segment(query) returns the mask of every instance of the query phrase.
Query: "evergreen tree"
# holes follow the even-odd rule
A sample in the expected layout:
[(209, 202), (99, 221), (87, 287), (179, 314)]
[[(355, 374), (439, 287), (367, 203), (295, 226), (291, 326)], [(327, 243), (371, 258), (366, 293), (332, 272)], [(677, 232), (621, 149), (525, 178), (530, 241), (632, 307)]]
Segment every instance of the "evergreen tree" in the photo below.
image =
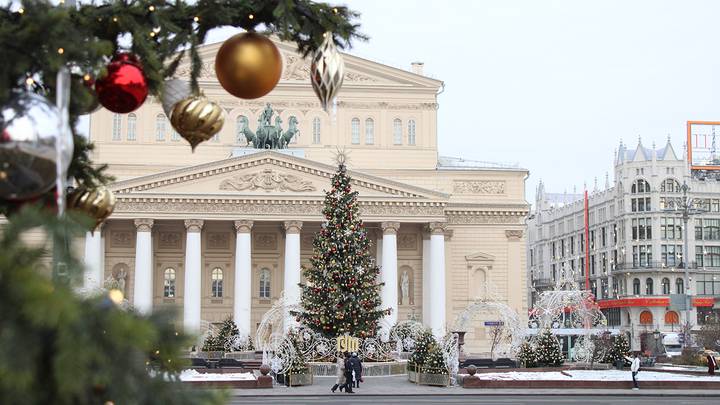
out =
[(363, 337), (375, 335), (379, 319), (390, 310), (379, 308), (381, 304), (379, 293), (382, 284), (377, 282), (379, 269), (371, 255), (370, 249), (371, 245), (359, 214), (357, 192), (351, 191), (351, 179), (341, 158), (338, 169), (332, 180), (332, 189), (326, 192), (323, 211), (325, 221), (313, 240), (313, 255), (310, 261), (312, 267), (303, 269), (307, 283), (301, 284), (302, 292), (301, 303), (303, 311), (295, 314), (307, 327), (328, 337), (346, 334)]
[(303, 344), (302, 338), (299, 331), (295, 329), (290, 329), (287, 336), (287, 340), (292, 346), (292, 350), (293, 355), (290, 359), (290, 365), (287, 374), (303, 374), (308, 373), (309, 369), (308, 360), (304, 354), (306, 349)]
[(447, 374), (448, 372), (440, 345), (437, 342), (430, 329), (425, 329), (417, 338), (414, 349), (408, 360), (407, 366), (409, 370), (431, 374)]
[(613, 363), (617, 360), (623, 360), (629, 355), (630, 351), (630, 347), (629, 342), (626, 335), (624, 333), (616, 336), (614, 340), (611, 348), (606, 360), (607, 363)]
[[(79, 224), (25, 208), (3, 227), (0, 239), (0, 402), (14, 404), (100, 404), (113, 402), (119, 404), (195, 404), (220, 403), (213, 392), (192, 390), (173, 380), (187, 363), (181, 356), (181, 351), (191, 345), (191, 339), (175, 327), (167, 313), (156, 311), (149, 318), (117, 305), (119, 292), (87, 298), (78, 296), (64, 283), (56, 283), (36, 269), (46, 252), (41, 248), (33, 248), (23, 244), (22, 235), (30, 229), (41, 227), (50, 235), (62, 232), (85, 232)], [(69, 272), (78, 277), (82, 266), (72, 257), (65, 257)]]
[(527, 340), (522, 343), (520, 347), (517, 355), (517, 359), (523, 367), (528, 368), (536, 367), (535, 355), (533, 348)]
[(541, 366), (560, 366), (564, 361), (560, 344), (557, 339), (548, 328), (541, 330), (535, 345), (534, 352), (535, 362)]

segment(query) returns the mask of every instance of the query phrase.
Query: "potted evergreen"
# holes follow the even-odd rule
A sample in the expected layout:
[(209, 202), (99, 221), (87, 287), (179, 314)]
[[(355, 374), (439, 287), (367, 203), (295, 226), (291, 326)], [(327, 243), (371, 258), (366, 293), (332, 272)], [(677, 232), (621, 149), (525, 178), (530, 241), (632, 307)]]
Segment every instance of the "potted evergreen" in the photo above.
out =
[(419, 384), (428, 385), (447, 386), (449, 383), (449, 372), (440, 346), (429, 329), (425, 329), (418, 337), (413, 352), (408, 359), (407, 368), (409, 381)]

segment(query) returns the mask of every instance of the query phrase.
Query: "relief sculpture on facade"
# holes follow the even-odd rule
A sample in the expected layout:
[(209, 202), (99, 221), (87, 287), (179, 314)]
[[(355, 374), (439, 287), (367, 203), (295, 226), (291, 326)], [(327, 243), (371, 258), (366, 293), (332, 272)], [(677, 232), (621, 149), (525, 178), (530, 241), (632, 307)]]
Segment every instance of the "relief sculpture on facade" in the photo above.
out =
[(273, 191), (293, 191), (297, 192), (306, 191), (315, 191), (316, 187), (311, 182), (303, 180), (295, 175), (283, 174), (270, 169), (264, 169), (263, 171), (245, 175), (238, 175), (226, 180), (222, 181), (220, 185), (220, 190), (233, 190), (237, 191), (261, 189), (268, 192)]
[(454, 181), (453, 193), (458, 194), (504, 194), (505, 190), (505, 181)]

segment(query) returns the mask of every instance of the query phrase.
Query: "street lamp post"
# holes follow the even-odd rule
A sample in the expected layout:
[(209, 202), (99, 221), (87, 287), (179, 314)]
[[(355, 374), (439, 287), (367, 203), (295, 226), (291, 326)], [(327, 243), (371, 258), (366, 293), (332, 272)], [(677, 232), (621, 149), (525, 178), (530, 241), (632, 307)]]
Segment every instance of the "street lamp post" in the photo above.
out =
[[(688, 225), (690, 217), (707, 211), (698, 207), (698, 200), (694, 198), (689, 198), (688, 193), (689, 187), (685, 181), (681, 187), (683, 196), (668, 201), (669, 208), (667, 208), (663, 211), (677, 213), (681, 215), (683, 222), (683, 251), (681, 265), (684, 271), (685, 301), (685, 318), (688, 330), (691, 326), (690, 321), (691, 302), (689, 268), (689, 263), (687, 259), (689, 255)], [(689, 342), (689, 336), (684, 336), (683, 346)], [(689, 330), (683, 333), (688, 334)]]

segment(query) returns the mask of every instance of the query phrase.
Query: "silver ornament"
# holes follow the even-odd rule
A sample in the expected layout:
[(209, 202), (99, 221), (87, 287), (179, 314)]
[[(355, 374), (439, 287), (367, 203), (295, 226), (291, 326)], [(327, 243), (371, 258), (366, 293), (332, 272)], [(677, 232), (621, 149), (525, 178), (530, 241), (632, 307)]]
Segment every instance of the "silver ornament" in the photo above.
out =
[(170, 120), (174, 106), (179, 102), (191, 96), (192, 92), (190, 82), (178, 79), (165, 80), (163, 87), (163, 92), (161, 98), (162, 106), (166, 116)]
[(324, 40), (319, 49), (315, 52), (311, 65), (311, 81), (313, 89), (320, 100), (323, 109), (327, 112), (328, 108), (340, 89), (342, 85), (344, 77), (344, 63), (341, 54), (338, 52), (333, 39), (332, 33), (326, 32)]
[[(42, 96), (29, 92), (24, 92), (14, 97), (0, 112), (0, 198), (11, 200), (24, 200), (37, 197), (47, 192), (56, 184), (56, 144), (59, 140), (60, 117), (57, 108)], [(69, 167), (73, 152), (73, 143), (71, 139), (63, 144), (70, 145), (62, 151), (65, 173)]]

